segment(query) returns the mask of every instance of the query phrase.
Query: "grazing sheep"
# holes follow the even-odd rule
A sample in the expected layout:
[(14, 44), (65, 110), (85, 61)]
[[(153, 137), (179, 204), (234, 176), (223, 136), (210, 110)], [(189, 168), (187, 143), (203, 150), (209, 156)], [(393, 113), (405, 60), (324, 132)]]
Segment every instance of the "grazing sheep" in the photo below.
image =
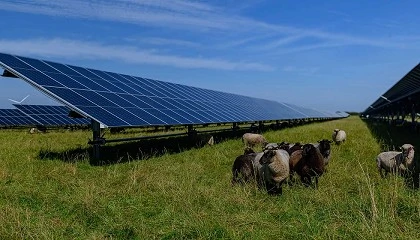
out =
[(273, 150), (278, 149), (280, 148), (280, 144), (278, 143), (267, 143), (264, 147), (263, 151), (264, 150)]
[(312, 144), (305, 144), (302, 148), (301, 153), (295, 153), (297, 154), (301, 154), (301, 158), (292, 164), (293, 170), (300, 176), (302, 183), (307, 186), (311, 185), (312, 181), (312, 177), (315, 177), (315, 186), (318, 187), (318, 178), (324, 173), (325, 169), (324, 159), (320, 152), (318, 148), (317, 148)]
[(289, 148), (288, 152), (290, 156), (293, 152), (294, 152), (298, 150), (301, 150), (302, 148), (302, 144), (299, 142), (297, 142), (297, 143), (289, 145)]
[(282, 194), (282, 185), (285, 180), (289, 177), (289, 155), (286, 150), (279, 149), (281, 150), (266, 150), (259, 160), (261, 166), (258, 170), (258, 180), (259, 186), (265, 188), (269, 194)]
[(343, 130), (338, 129), (334, 129), (334, 131), (332, 135), (332, 139), (335, 143), (339, 145), (340, 143), (341, 145), (341, 143), (346, 141), (346, 132)]
[(263, 136), (259, 134), (249, 133), (245, 133), (242, 138), (242, 142), (244, 143), (246, 147), (251, 147), (251, 148), (257, 145), (261, 145), (263, 147), (268, 144), (268, 142)]
[(232, 167), (232, 185), (236, 184), (237, 183), (246, 183), (254, 179), (256, 179), (256, 171), (260, 168), (259, 159), (262, 157), (263, 153), (254, 153), (252, 149), (250, 148), (246, 148), (243, 155), (238, 156), (235, 160)]
[(331, 153), (331, 146), (330, 144), (334, 141), (326, 140), (328, 139), (323, 139), (319, 141), (317, 142), (319, 143), (313, 145), (318, 148), (320, 152), (324, 159), (324, 162), (325, 166), (329, 164)]
[(243, 155), (254, 153), (256, 152), (252, 149), (253, 148), (247, 147), (244, 149), (244, 154)]
[[(376, 160), (378, 169), (382, 178), (384, 178), (389, 172), (403, 174), (410, 170), (414, 169), (414, 149), (413, 145), (409, 144), (405, 144), (401, 146), (401, 152), (393, 151), (383, 152), (378, 155)], [(385, 172), (385, 176), (383, 173), (382, 168)]]
[(290, 179), (293, 180), (294, 173), (296, 168), (296, 165), (301, 161), (302, 157), (302, 149), (299, 149), (290, 154), (289, 164), (290, 174)]
[(29, 132), (30, 134), (34, 134), (38, 132), (36, 128), (31, 128)]

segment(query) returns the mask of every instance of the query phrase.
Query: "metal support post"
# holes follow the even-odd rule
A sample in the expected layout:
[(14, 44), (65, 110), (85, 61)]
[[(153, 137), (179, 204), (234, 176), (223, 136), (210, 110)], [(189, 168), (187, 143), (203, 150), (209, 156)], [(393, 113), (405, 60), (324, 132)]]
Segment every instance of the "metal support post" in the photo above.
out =
[(100, 146), (101, 144), (99, 143), (101, 139), (101, 132), (100, 123), (92, 119), (93, 142), (94, 141), (97, 143), (93, 144), (93, 154), (92, 152), (93, 160), (95, 161), (99, 161), (100, 157)]

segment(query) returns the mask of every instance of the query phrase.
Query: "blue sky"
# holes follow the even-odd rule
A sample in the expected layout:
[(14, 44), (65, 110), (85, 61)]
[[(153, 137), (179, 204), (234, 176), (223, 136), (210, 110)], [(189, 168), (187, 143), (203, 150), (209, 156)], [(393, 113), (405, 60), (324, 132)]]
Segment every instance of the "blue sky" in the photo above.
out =
[[(44, 59), (81, 66), (138, 76), (290, 103), (322, 110), (362, 111), (419, 63), (420, 47), (420, 18), (417, 10), (418, 1), (308, 1), (221, 0), (209, 1), (166, 0), (65, 0), (1, 0), (0, 5), (0, 52)], [(0, 77), (0, 108), (12, 108), (9, 98), (19, 100), (30, 94), (25, 104), (53, 104), (54, 102), (21, 80)]]

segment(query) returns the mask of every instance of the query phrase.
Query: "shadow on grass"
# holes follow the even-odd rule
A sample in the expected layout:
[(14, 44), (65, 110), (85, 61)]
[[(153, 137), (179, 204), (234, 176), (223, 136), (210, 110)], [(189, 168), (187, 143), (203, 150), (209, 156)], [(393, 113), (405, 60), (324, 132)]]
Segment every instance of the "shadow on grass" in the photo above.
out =
[(374, 120), (363, 119), (367, 125), (372, 135), (376, 138), (377, 142), (381, 144), (381, 151), (399, 151), (399, 147), (406, 143), (412, 144), (416, 150), (415, 157), (415, 165), (413, 173), (409, 176), (405, 178), (405, 182), (407, 187), (415, 189), (420, 189), (420, 156), (419, 158), (420, 150), (420, 139), (418, 129), (413, 128), (411, 124), (399, 125), (389, 125), (387, 122)]
[(248, 130), (238, 130), (234, 132), (230, 131), (212, 133), (208, 133), (199, 134), (195, 137), (182, 136), (166, 137), (151, 139), (146, 139), (133, 142), (128, 142), (116, 144), (116, 143), (104, 145), (100, 147), (100, 160), (94, 159), (92, 155), (93, 150), (92, 146), (86, 147), (80, 147), (64, 151), (53, 151), (49, 149), (42, 149), (38, 154), (38, 159), (45, 160), (59, 160), (70, 163), (85, 161), (89, 159), (90, 164), (95, 165), (105, 165), (121, 163), (132, 161), (149, 159), (148, 158), (161, 156), (165, 154), (170, 154), (179, 153), (191, 149), (204, 147), (207, 143), (209, 137), (213, 136), (215, 144), (231, 139), (240, 138)]
[(316, 120), (308, 122), (302, 121), (297, 121), (292, 123), (282, 122), (279, 126), (267, 125), (262, 129), (252, 129), (240, 128), (235, 131), (229, 130), (219, 132), (199, 133), (195, 137), (181, 136), (168, 137), (145, 139), (133, 142), (128, 142), (117, 144), (114, 143), (101, 146), (100, 151), (101, 156), (99, 160), (94, 159), (92, 155), (93, 150), (92, 146), (86, 147), (80, 147), (64, 151), (53, 151), (50, 149), (42, 149), (38, 154), (38, 159), (45, 160), (59, 160), (71, 163), (85, 161), (88, 159), (91, 165), (105, 165), (121, 163), (138, 160), (144, 160), (153, 157), (157, 157), (166, 154), (173, 154), (195, 148), (200, 148), (206, 145), (208, 140), (209, 136), (213, 136), (215, 144), (227, 140), (240, 138), (245, 132), (255, 132), (273, 130), (278, 130), (291, 127), (326, 121), (326, 120)]

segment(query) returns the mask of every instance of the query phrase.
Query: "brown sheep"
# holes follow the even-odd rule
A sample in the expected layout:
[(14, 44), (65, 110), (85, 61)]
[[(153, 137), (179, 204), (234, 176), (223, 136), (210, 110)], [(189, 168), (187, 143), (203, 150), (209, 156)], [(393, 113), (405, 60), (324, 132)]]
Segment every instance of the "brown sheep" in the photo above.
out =
[(232, 168), (232, 185), (239, 183), (246, 183), (256, 178), (256, 170), (255, 166), (263, 154), (264, 153), (256, 153), (252, 150), (253, 149), (248, 147), (244, 149), (244, 154), (237, 157), (234, 162)]
[[(325, 166), (324, 159), (318, 148), (311, 144), (305, 144), (301, 150), (299, 150), (292, 154), (292, 159), (290, 162), (290, 165), (293, 171), (297, 173), (300, 177), (303, 184), (307, 186), (311, 185), (312, 181), (311, 182), (312, 177), (315, 177), (315, 187), (319, 186), (318, 185), (318, 178), (323, 174), (325, 170)], [(295, 156), (293, 156), (295, 154), (297, 159), (294, 159)]]

